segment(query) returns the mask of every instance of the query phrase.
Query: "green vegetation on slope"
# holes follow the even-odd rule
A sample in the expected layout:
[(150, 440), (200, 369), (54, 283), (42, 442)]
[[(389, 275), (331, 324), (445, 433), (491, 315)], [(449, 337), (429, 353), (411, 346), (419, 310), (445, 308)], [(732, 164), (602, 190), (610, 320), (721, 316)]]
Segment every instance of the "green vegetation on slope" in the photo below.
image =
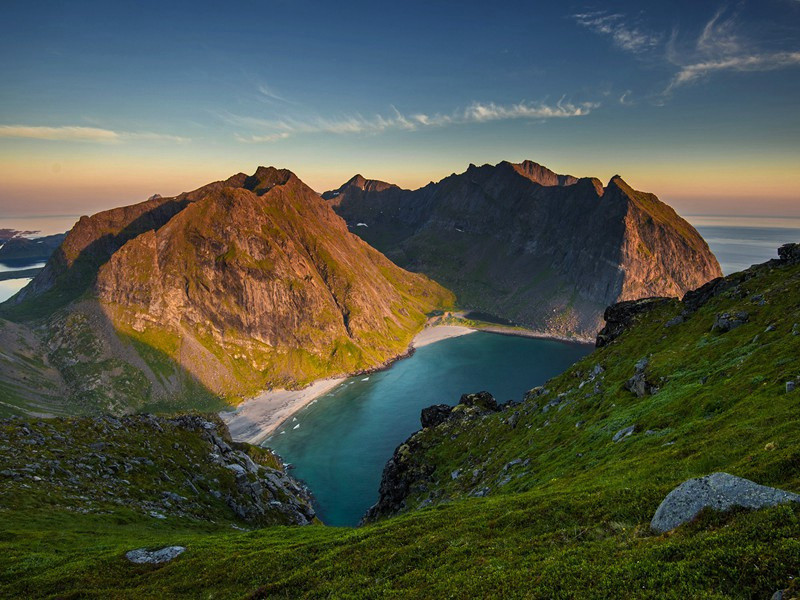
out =
[[(722, 470), (768, 485), (800, 491), (800, 421), (797, 416), (798, 391), (787, 392), (786, 383), (800, 377), (800, 266), (756, 267), (752, 277), (733, 286), (678, 322), (685, 307), (676, 300), (656, 305), (614, 343), (599, 349), (542, 388), (532, 391), (525, 402), (497, 414), (422, 430), (412, 440), (420, 450), (411, 457), (418, 469), (436, 468), (407, 500), (408, 508), (479, 493), (510, 494), (546, 487), (554, 491), (598, 493), (628, 488), (637, 490), (648, 508), (684, 479)], [(724, 333), (712, 329), (718, 314), (747, 313), (747, 323)], [(645, 360), (644, 378), (656, 390), (639, 398), (626, 387)], [(618, 443), (611, 440), (618, 431), (634, 425), (636, 432)], [(457, 468), (464, 475), (451, 477)]]
[[(1, 506), (0, 547), (7, 559), (0, 573), (0, 595), (44, 597), (417, 598), (768, 598), (777, 588), (799, 592), (794, 581), (800, 574), (800, 505), (785, 505), (755, 512), (705, 513), (697, 520), (663, 536), (650, 532), (649, 521), (664, 496), (684, 479), (720, 470), (791, 491), (800, 492), (800, 391), (787, 392), (785, 383), (800, 376), (800, 264), (771, 264), (729, 279), (730, 285), (696, 311), (675, 319), (685, 309), (675, 300), (656, 305), (623, 334), (517, 404), (499, 412), (446, 422), (418, 433), (409, 460), (419, 467), (421, 487), (412, 490), (404, 513), (358, 529), (270, 527), (244, 533), (179, 517), (160, 523), (115, 509), (109, 514), (77, 514), (63, 510), (37, 511), (20, 506)], [(128, 549), (184, 544), (188, 551), (164, 566), (132, 566), (123, 556)], [(747, 322), (727, 332), (711, 331), (719, 314), (747, 312)], [(645, 358), (640, 371), (648, 392), (639, 397), (625, 387)], [(632, 424), (634, 434), (614, 443), (613, 434)], [(18, 494), (35, 494), (34, 482), (27, 479)]]

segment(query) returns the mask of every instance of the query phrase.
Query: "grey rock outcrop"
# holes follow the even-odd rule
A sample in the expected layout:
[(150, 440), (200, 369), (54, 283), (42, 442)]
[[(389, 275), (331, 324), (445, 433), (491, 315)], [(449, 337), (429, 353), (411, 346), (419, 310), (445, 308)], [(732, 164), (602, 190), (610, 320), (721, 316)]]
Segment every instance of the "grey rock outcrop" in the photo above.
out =
[(638, 361), (635, 365), (635, 371), (633, 376), (627, 380), (624, 386), (627, 390), (631, 392), (640, 398), (658, 391), (658, 388), (647, 380), (646, 371), (649, 361), (646, 357)]
[(658, 533), (669, 531), (694, 519), (703, 509), (708, 508), (720, 511), (726, 511), (736, 507), (755, 509), (765, 508), (788, 502), (800, 502), (800, 495), (757, 484), (749, 480), (722, 472), (718, 472), (707, 476), (687, 480), (669, 493), (659, 506), (651, 522), (651, 529)]
[(169, 546), (156, 550), (150, 551), (144, 548), (130, 551), (126, 553), (126, 557), (130, 562), (138, 564), (159, 564), (171, 561), (184, 552), (186, 548), (182, 546)]
[(628, 437), (634, 433), (636, 429), (635, 424), (630, 426), (622, 429), (615, 433), (612, 439), (613, 442), (618, 442), (623, 440)]
[(740, 311), (735, 313), (724, 313), (716, 315), (715, 320), (712, 326), (712, 331), (717, 331), (721, 333), (725, 333), (743, 325), (748, 322), (749, 316), (747, 312)]

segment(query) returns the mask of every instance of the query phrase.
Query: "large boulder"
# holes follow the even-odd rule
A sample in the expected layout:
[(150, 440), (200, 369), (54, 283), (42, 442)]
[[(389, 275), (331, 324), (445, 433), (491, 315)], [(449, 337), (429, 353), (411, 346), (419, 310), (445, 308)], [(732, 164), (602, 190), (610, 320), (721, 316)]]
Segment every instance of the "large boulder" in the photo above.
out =
[(788, 502), (800, 502), (800, 495), (757, 484), (749, 480), (722, 472), (718, 472), (707, 476), (687, 480), (669, 493), (658, 508), (651, 522), (651, 529), (658, 533), (666, 532), (694, 519), (703, 509), (708, 508), (720, 511), (726, 511), (736, 507), (755, 509), (769, 507)]

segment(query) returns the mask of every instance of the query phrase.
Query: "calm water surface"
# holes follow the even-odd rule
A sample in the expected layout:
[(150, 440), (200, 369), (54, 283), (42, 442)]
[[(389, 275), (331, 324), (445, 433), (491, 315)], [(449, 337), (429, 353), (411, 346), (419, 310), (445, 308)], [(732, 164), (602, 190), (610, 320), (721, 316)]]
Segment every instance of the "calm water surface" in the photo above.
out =
[(265, 445), (273, 448), (295, 467), (292, 474), (306, 482), (314, 493), (319, 516), (328, 525), (355, 525), (376, 499), (383, 467), (397, 446), (420, 427), (419, 417), (422, 408), (439, 403), (456, 404), (463, 393), (488, 390), (501, 402), (511, 399), (520, 400), (526, 391), (563, 371), (590, 351), (592, 346), (479, 332), (438, 342), (418, 349), (412, 357), (397, 362), (390, 369), (368, 376), (352, 378), (290, 419)]
[(777, 257), (777, 248), (786, 243), (800, 243), (800, 218), (768, 217), (706, 217), (688, 217), (689, 221), (694, 225), (707, 242), (719, 261), (724, 274), (730, 274)]
[(31, 278), (21, 279), (4, 280), (0, 281), (0, 303), (10, 298), (31, 281)]

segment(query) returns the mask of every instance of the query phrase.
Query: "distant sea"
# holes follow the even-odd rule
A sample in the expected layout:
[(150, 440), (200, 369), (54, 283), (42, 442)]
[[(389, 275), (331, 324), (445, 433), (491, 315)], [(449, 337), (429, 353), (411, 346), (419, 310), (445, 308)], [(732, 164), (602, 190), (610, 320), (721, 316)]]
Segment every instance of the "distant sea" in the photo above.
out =
[(716, 256), (725, 275), (746, 269), (752, 265), (777, 257), (777, 249), (780, 245), (791, 242), (800, 243), (800, 217), (729, 216), (684, 216), (699, 232), (705, 239)]
[[(752, 265), (777, 257), (776, 249), (784, 243), (800, 242), (800, 217), (732, 216), (697, 215), (684, 217), (701, 233), (718, 259), (724, 273), (728, 274), (745, 269)], [(24, 231), (36, 231), (38, 237), (68, 231), (78, 219), (79, 215), (57, 215), (55, 216), (0, 217), (0, 229), (12, 229)], [(0, 302), (9, 298), (30, 281), (29, 279), (0, 280)], [(37, 264), (12, 264), (0, 262), (0, 272), (41, 266)]]

